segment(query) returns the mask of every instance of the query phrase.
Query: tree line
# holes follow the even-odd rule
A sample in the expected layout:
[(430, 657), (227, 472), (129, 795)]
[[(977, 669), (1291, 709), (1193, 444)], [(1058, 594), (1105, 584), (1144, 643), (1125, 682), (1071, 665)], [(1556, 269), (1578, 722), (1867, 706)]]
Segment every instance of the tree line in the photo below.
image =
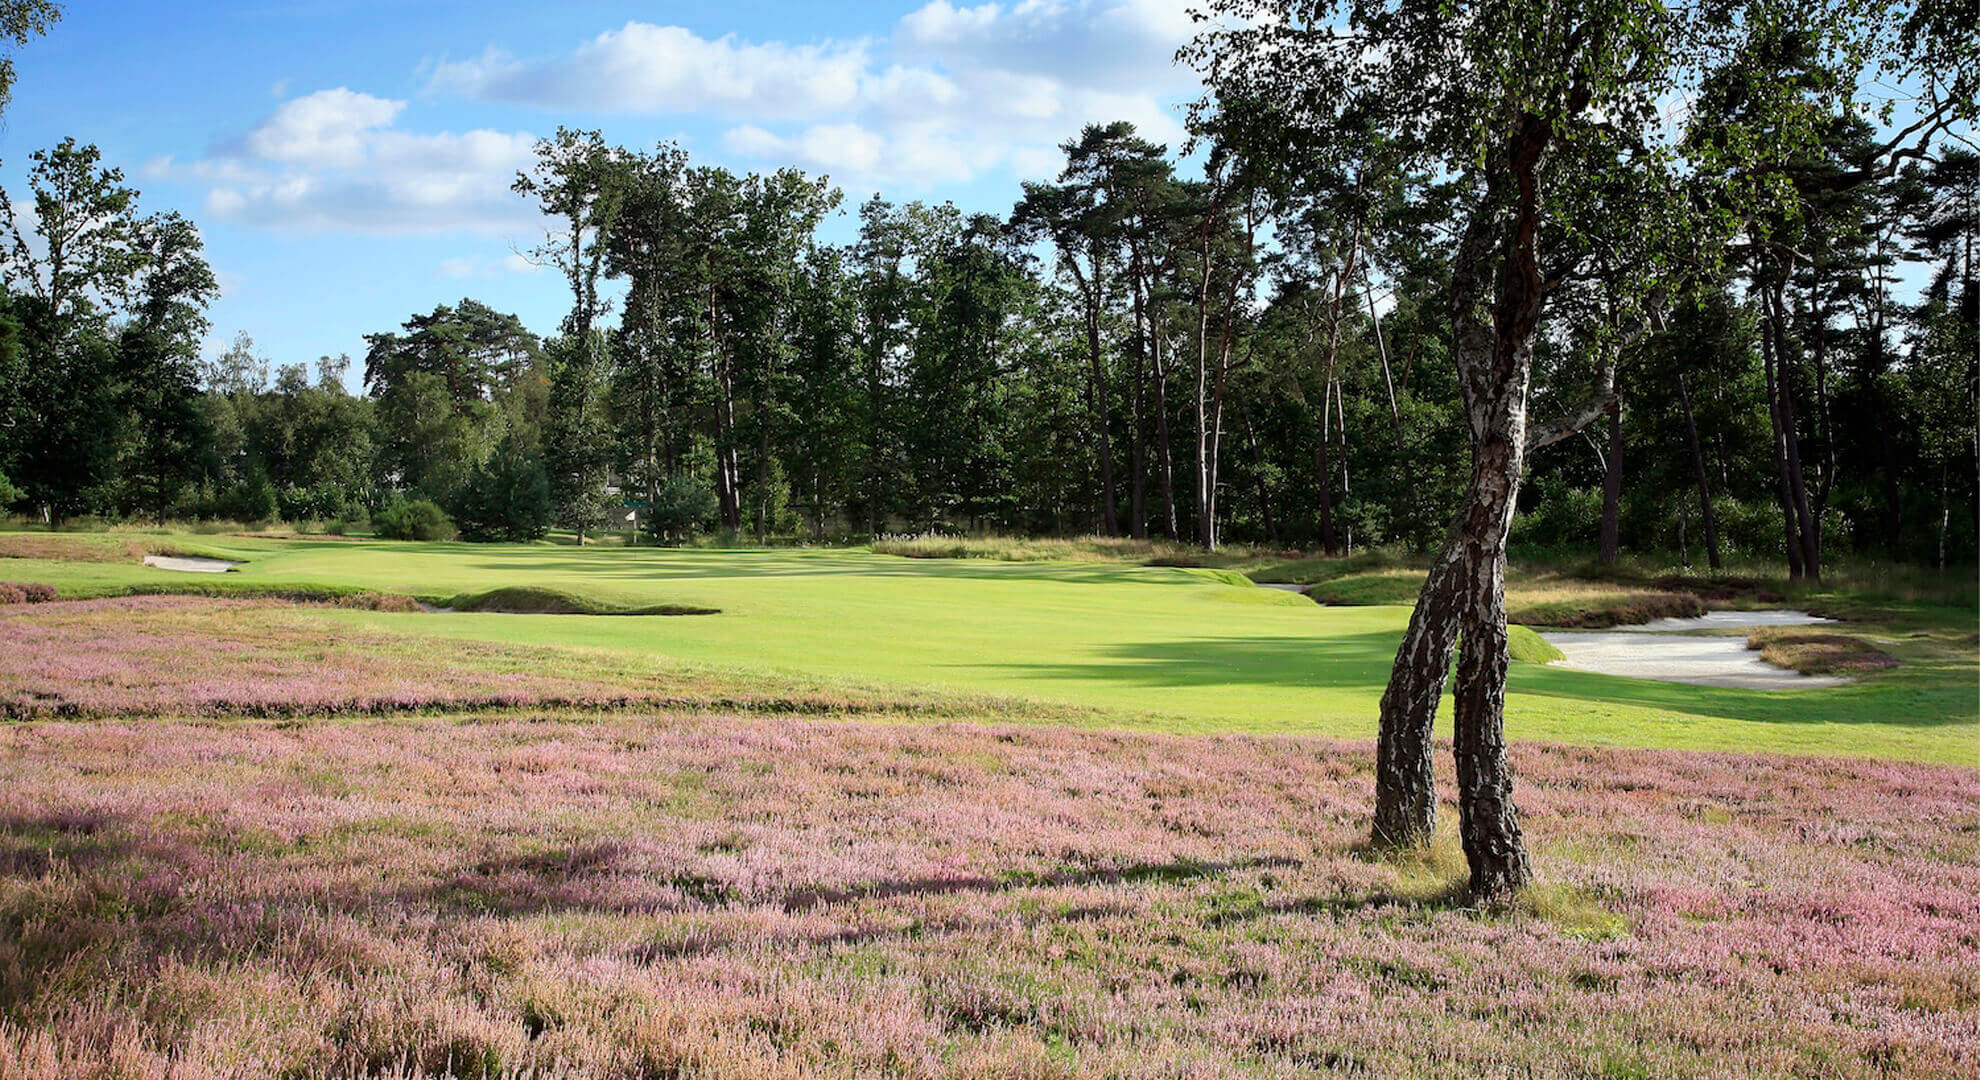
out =
[[(216, 359), (198, 355), (217, 286), (192, 223), (174, 213), (144, 215), (120, 173), (74, 139), (34, 156), (27, 200), (0, 203), (0, 470), (8, 503), (56, 522), (73, 516), (359, 521), (411, 499), (436, 504), (474, 538), (535, 538), (553, 523), (583, 533), (620, 525), (632, 508), (659, 541), (711, 530), (755, 538), (858, 538), (891, 531), (968, 530), (1161, 536), (1213, 547), (1226, 539), (1339, 552), (1376, 544), (1434, 549), (1470, 476), (1454, 316), (1469, 270), (1461, 225), (1481, 191), (1420, 149), (1414, 112), (1368, 105), (1307, 125), (1272, 86), (1229, 81), (1192, 116), (1193, 146), (1161, 147), (1123, 123), (1090, 126), (1064, 146), (1064, 167), (1000, 216), (875, 196), (852, 208), (828, 181), (789, 169), (751, 175), (693, 161), (675, 145), (628, 150), (593, 132), (559, 130), (515, 185), (554, 225), (534, 255), (569, 286), (571, 313), (546, 337), (469, 298), (365, 336), (361, 393), (345, 392), (346, 357), (274, 366), (242, 338)], [(1975, 439), (1977, 157), (1936, 125), (1896, 145), (1847, 98), (1817, 92), (1819, 70), (1805, 41), (1744, 62), (1799, 89), (1790, 149), (1721, 191), (1771, 180), (1734, 212), (1700, 194), (1707, 148), (1756, 123), (1750, 82), (1698, 85), (1688, 176), (1659, 165), (1650, 186), (1627, 187), (1588, 162), (1573, 229), (1547, 222), (1561, 263), (1529, 342), (1536, 451), (1523, 466), (1513, 541), (1535, 551), (1680, 552), (1686, 559), (1775, 558), (1812, 577), (1834, 551), (1946, 564), (1974, 558), (1980, 445)], [(824, 243), (822, 222), (856, 214), (855, 239)]]

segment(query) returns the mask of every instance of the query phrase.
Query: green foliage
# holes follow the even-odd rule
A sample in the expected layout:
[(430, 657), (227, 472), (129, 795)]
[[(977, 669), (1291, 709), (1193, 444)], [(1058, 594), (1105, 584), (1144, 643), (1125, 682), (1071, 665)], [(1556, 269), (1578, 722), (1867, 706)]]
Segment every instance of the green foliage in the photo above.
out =
[(275, 520), (281, 514), (277, 493), (266, 475), (258, 470), (250, 473), (224, 492), (213, 509), (213, 516), (246, 523), (259, 523)]
[(551, 510), (547, 477), (539, 459), (506, 447), (472, 471), (454, 500), (454, 517), (464, 538), (476, 541), (528, 541), (541, 539), (548, 530)]
[(718, 509), (717, 496), (706, 483), (689, 474), (678, 474), (669, 478), (658, 488), (645, 516), (646, 529), (656, 538), (664, 542), (677, 542), (691, 539), (709, 526), (715, 519)]
[(12, 483), (4, 472), (0, 472), (0, 513), (4, 513), (9, 508), (23, 499), (26, 494)]
[(457, 535), (454, 523), (438, 505), (424, 498), (401, 499), (392, 502), (371, 516), (371, 523), (374, 534), (382, 539), (428, 541), (451, 540)]

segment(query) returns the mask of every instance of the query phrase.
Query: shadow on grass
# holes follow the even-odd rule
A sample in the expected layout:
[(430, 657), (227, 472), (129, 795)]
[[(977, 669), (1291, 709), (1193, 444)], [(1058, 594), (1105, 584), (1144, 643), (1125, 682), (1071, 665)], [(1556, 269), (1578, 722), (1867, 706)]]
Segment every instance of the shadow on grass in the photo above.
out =
[[(1512, 693), (1601, 704), (1626, 704), (1697, 716), (1780, 724), (1845, 723), (1920, 728), (1972, 723), (1972, 669), (1955, 661), (1907, 660), (1905, 668), (1848, 686), (1803, 690), (1769, 691), (1704, 687), (1599, 674), (1528, 663), (1512, 664), (1508, 687)], [(1100, 646), (1097, 659), (994, 666), (1027, 678), (1154, 688), (1213, 688), (1223, 686), (1362, 689), (1374, 693), (1387, 685), (1399, 633), (1380, 632), (1326, 637), (1203, 637)]]

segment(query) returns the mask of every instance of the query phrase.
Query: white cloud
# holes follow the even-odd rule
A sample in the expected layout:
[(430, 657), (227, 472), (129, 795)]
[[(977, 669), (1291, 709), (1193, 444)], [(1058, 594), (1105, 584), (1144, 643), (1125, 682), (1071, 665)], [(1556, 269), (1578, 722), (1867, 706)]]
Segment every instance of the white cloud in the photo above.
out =
[(476, 60), (439, 64), (432, 77), (433, 85), (484, 99), (560, 107), (633, 112), (665, 112), (727, 109), (759, 116), (793, 117), (815, 115), (853, 104), (869, 62), (863, 43), (798, 45), (742, 42), (732, 36), (710, 40), (677, 26), (659, 26), (635, 21), (591, 39), (566, 56), (529, 63), (495, 50)]
[(205, 208), (216, 217), (258, 225), (385, 232), (510, 228), (530, 221), (533, 211), (508, 189), (515, 172), (531, 162), (534, 140), (529, 134), (492, 131), (413, 133), (394, 127), (407, 104), (336, 87), (287, 101), (249, 132), (221, 143), (203, 159), (182, 167), (165, 158), (146, 167), (164, 173), (182, 173), (210, 184)]
[(681, 27), (632, 22), (584, 42), (569, 53), (531, 60), (492, 50), (478, 59), (436, 65), (428, 87), (436, 92), (550, 109), (647, 114), (696, 114), (735, 122), (722, 137), (727, 152), (768, 165), (793, 164), (849, 181), (916, 185), (967, 180), (995, 167), (1035, 170), (1085, 124), (1127, 118), (1153, 140), (1174, 144), (1184, 138), (1175, 105), (1197, 91), (1196, 75), (1173, 64), (1174, 53), (1193, 33), (1186, 0), (1026, 0), (961, 7), (935, 0), (903, 17), (888, 40), (799, 43), (703, 38)]
[[(1184, 0), (1027, 0), (969, 5), (935, 0), (904, 16), (885, 38), (801, 42), (706, 38), (680, 27), (629, 22), (557, 54), (532, 58), (491, 50), (474, 59), (436, 64), (429, 75), (429, 91), (553, 110), (697, 116), (726, 126), (720, 142), (727, 153), (755, 166), (793, 165), (829, 175), (844, 186), (904, 189), (970, 181), (996, 169), (1024, 177), (1050, 176), (1062, 162), (1057, 147), (1088, 123), (1127, 119), (1154, 141), (1176, 145), (1183, 137), (1176, 105), (1196, 92), (1196, 77), (1170, 62), (1192, 31)], [(537, 213), (509, 188), (515, 172), (530, 165), (534, 140), (528, 133), (491, 130), (424, 132), (407, 125), (408, 102), (338, 86), (282, 101), (262, 121), (189, 162), (162, 157), (144, 165), (145, 176), (189, 178), (207, 186), (207, 213), (226, 220), (274, 227), (381, 232), (465, 229), (516, 233), (534, 229)], [(517, 272), (521, 267), (449, 260), (441, 273)]]
[(334, 167), (355, 165), (364, 159), (368, 139), (376, 130), (391, 124), (406, 102), (383, 99), (337, 87), (282, 103), (275, 112), (241, 140), (246, 155), (262, 160)]
[(901, 19), (896, 47), (952, 64), (1045, 75), (1085, 86), (1137, 92), (1187, 92), (1194, 87), (1194, 75), (1172, 64), (1176, 51), (1195, 31), (1186, 0), (1118, 0), (1114, 2), (1072, 2), (1068, 0), (1024, 0), (1008, 7), (994, 2), (959, 9), (941, 0), (935, 0)]

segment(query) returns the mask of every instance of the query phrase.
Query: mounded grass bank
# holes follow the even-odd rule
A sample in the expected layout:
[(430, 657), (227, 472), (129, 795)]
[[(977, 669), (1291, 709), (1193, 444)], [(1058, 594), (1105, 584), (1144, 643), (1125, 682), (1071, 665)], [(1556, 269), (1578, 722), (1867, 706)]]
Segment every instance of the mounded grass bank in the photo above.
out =
[(1565, 659), (1565, 654), (1548, 642), (1537, 632), (1524, 625), (1512, 624), (1508, 626), (1508, 653), (1513, 660), (1539, 664), (1545, 664)]
[(478, 593), (461, 594), (450, 599), (444, 606), (454, 611), (476, 613), (589, 615), (711, 615), (720, 613), (720, 609), (677, 604), (635, 605), (618, 604), (579, 592), (540, 586), (507, 586)]

